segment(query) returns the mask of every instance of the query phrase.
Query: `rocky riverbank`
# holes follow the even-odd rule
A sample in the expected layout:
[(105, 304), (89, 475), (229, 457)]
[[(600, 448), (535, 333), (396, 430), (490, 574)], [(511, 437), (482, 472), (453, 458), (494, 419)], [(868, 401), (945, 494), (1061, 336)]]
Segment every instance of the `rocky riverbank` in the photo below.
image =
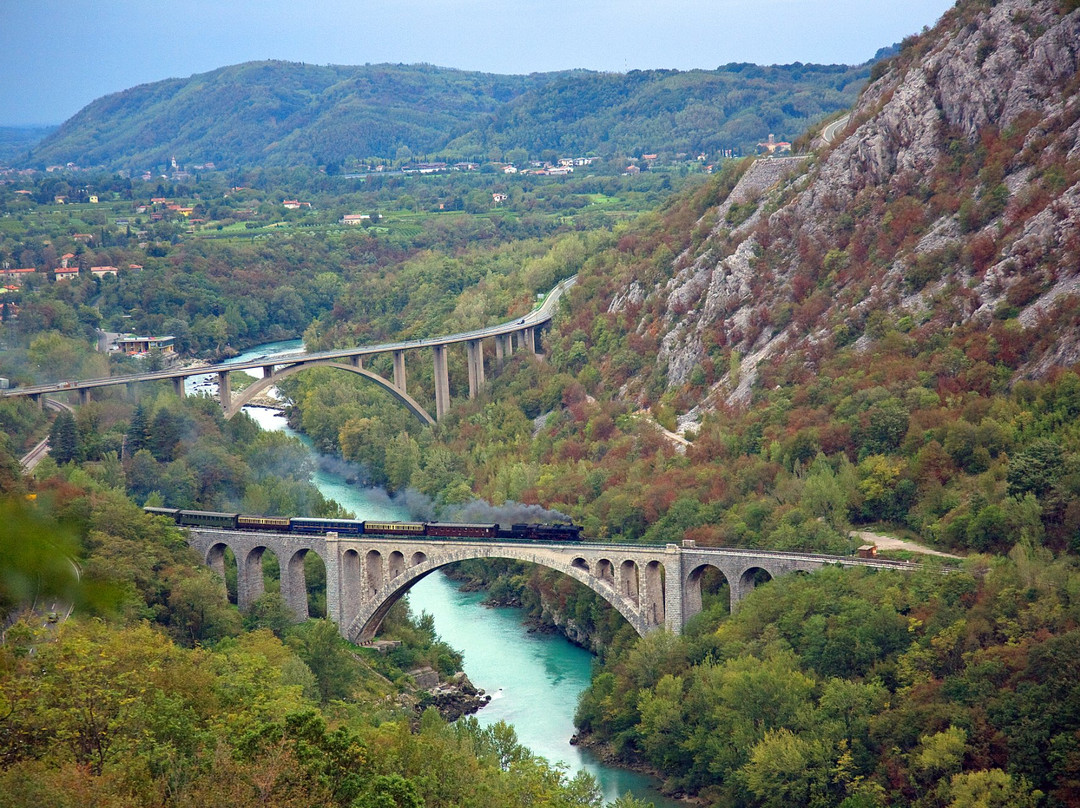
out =
[(481, 689), (475, 687), (464, 672), (459, 672), (447, 681), (440, 681), (437, 673), (432, 668), (422, 668), (409, 673), (417, 685), (415, 709), (418, 715), (429, 707), (434, 707), (446, 721), (452, 722), (464, 715), (475, 713), (489, 703), (491, 697)]

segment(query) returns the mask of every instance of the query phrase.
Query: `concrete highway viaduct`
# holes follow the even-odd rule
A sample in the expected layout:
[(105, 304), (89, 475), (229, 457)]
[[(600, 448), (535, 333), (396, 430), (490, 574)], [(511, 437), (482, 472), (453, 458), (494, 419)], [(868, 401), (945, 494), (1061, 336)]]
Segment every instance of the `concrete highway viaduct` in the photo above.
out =
[[(363, 376), (388, 391), (420, 421), (430, 424), (442, 419), (450, 407), (448, 350), (452, 346), (464, 343), (468, 373), (469, 398), (475, 398), (485, 383), (485, 339), (494, 342), (494, 363), (497, 370), (517, 349), (537, 354), (539, 330), (550, 323), (562, 294), (577, 281), (574, 276), (559, 283), (546, 295), (542, 304), (525, 316), (503, 324), (445, 336), (311, 353), (304, 352), (264, 357), (234, 364), (179, 368), (113, 377), (64, 381), (0, 390), (0, 397), (29, 397), (44, 405), (47, 397), (70, 393), (84, 404), (94, 389), (125, 385), (131, 390), (140, 382), (171, 380), (176, 394), (183, 397), (187, 378), (210, 375), (216, 376), (219, 400), (226, 417), (230, 418), (261, 393), (285, 377), (312, 367), (331, 367)], [(431, 415), (407, 390), (406, 354), (430, 350), (433, 356), (435, 417)], [(244, 370), (259, 372), (263, 377), (234, 397), (231, 390), (230, 373)], [(364, 367), (365, 359), (388, 352), (392, 357), (392, 379), (387, 379)]]

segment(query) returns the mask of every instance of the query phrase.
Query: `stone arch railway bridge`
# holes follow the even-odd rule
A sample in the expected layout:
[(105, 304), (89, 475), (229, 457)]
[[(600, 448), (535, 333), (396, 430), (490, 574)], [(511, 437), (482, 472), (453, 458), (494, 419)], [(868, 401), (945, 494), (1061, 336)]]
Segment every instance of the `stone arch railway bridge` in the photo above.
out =
[[(79, 403), (85, 403), (94, 389), (125, 385), (131, 390), (137, 383), (170, 379), (178, 396), (184, 396), (186, 379), (197, 376), (217, 375), (219, 401), (228, 419), (259, 394), (285, 377), (311, 367), (328, 366), (363, 376), (387, 390), (421, 421), (430, 424), (443, 417), (450, 408), (448, 347), (458, 344), (465, 344), (470, 398), (476, 397), (485, 382), (484, 340), (494, 341), (494, 360), (496, 369), (518, 349), (537, 353), (537, 336), (541, 328), (550, 323), (562, 294), (576, 282), (574, 275), (556, 285), (537, 308), (517, 320), (486, 328), (439, 337), (311, 353), (302, 352), (264, 357), (234, 364), (179, 368), (129, 375), (58, 382), (0, 390), (0, 397), (30, 397), (44, 406), (47, 396), (69, 394), (76, 396)], [(407, 392), (405, 357), (407, 353), (427, 350), (433, 353), (435, 418)], [(261, 371), (263, 377), (234, 397), (229, 380), (229, 373), (243, 370)], [(365, 358), (390, 352), (393, 362), (392, 379), (387, 379), (363, 367)]]
[(304, 556), (315, 552), (326, 566), (327, 612), (345, 638), (358, 643), (371, 641), (391, 606), (416, 583), (442, 566), (470, 559), (501, 558), (531, 562), (557, 570), (589, 587), (618, 611), (642, 636), (661, 627), (680, 634), (689, 619), (702, 610), (701, 579), (710, 567), (720, 571), (730, 586), (732, 608), (752, 589), (761, 577), (774, 578), (785, 574), (815, 571), (830, 564), (910, 571), (920, 566), (907, 562), (810, 554), (696, 547), (693, 542), (653, 546), (627, 544), (511, 542), (470, 539), (436, 539), (426, 536), (340, 537), (334, 533), (307, 535), (201, 528), (189, 528), (189, 543), (224, 580), (226, 548), (232, 551), (237, 561), (238, 606), (244, 610), (263, 593), (263, 554), (273, 552), (279, 561), (282, 595), (299, 621), (308, 617)]

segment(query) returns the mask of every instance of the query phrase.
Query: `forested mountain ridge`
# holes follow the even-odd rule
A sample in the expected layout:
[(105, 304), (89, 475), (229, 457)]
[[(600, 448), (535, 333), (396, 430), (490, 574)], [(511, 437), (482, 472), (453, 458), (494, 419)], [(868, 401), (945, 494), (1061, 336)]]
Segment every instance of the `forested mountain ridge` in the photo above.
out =
[[(915, 353), (933, 339), (955, 345), (983, 373), (1005, 381), (1024, 376), (1044, 376), (1052, 367), (1070, 365), (1080, 357), (1080, 334), (1076, 327), (1080, 209), (1080, 104), (1076, 95), (1080, 15), (1056, 0), (1045, 2), (960, 3), (932, 31), (907, 39), (899, 55), (875, 68), (875, 81), (863, 92), (847, 126), (831, 146), (767, 191), (724, 197), (699, 210), (700, 218), (672, 239), (670, 234), (623, 244), (628, 269), (591, 300), (590, 314), (622, 321), (631, 333), (655, 346), (655, 372), (626, 378), (625, 395), (653, 403), (662, 392), (695, 389), (683, 399), (708, 398), (685, 422), (716, 405), (749, 402), (753, 388), (811, 380), (824, 361), (851, 346), (862, 356), (890, 333)], [(661, 239), (668, 257), (652, 250)]]
[(630, 154), (662, 150), (715, 153), (722, 149), (752, 149), (769, 134), (791, 139), (816, 120), (850, 105), (869, 74), (869, 66), (786, 65), (780, 66), (729, 65), (713, 71), (648, 70), (619, 74), (571, 71), (513, 76), (461, 71), (424, 65), (318, 66), (270, 61), (240, 64), (197, 75), (142, 85), (95, 100), (38, 145), (23, 163), (41, 166), (73, 162), (84, 167), (144, 169), (167, 164), (173, 156), (182, 164), (214, 163), (219, 169), (253, 165), (342, 167), (373, 159), (391, 161), (409, 155), (459, 159), (503, 159), (508, 151), (524, 149), (533, 159), (552, 149), (562, 156)]

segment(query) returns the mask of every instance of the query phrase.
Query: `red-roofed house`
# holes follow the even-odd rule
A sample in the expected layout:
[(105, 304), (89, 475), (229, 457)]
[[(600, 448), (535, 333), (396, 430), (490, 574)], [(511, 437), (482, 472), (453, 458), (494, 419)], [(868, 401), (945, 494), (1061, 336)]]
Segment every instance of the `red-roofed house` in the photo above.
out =
[(21, 286), (24, 279), (36, 271), (36, 268), (17, 268), (15, 269), (6, 269), (0, 270), (0, 280), (16, 285)]
[(92, 275), (96, 277), (103, 277), (107, 275), (117, 275), (118, 269), (113, 266), (98, 266), (89, 268)]
[(78, 267), (62, 267), (56, 269), (54, 272), (55, 279), (57, 282), (70, 280), (70, 279), (78, 277), (79, 271)]

